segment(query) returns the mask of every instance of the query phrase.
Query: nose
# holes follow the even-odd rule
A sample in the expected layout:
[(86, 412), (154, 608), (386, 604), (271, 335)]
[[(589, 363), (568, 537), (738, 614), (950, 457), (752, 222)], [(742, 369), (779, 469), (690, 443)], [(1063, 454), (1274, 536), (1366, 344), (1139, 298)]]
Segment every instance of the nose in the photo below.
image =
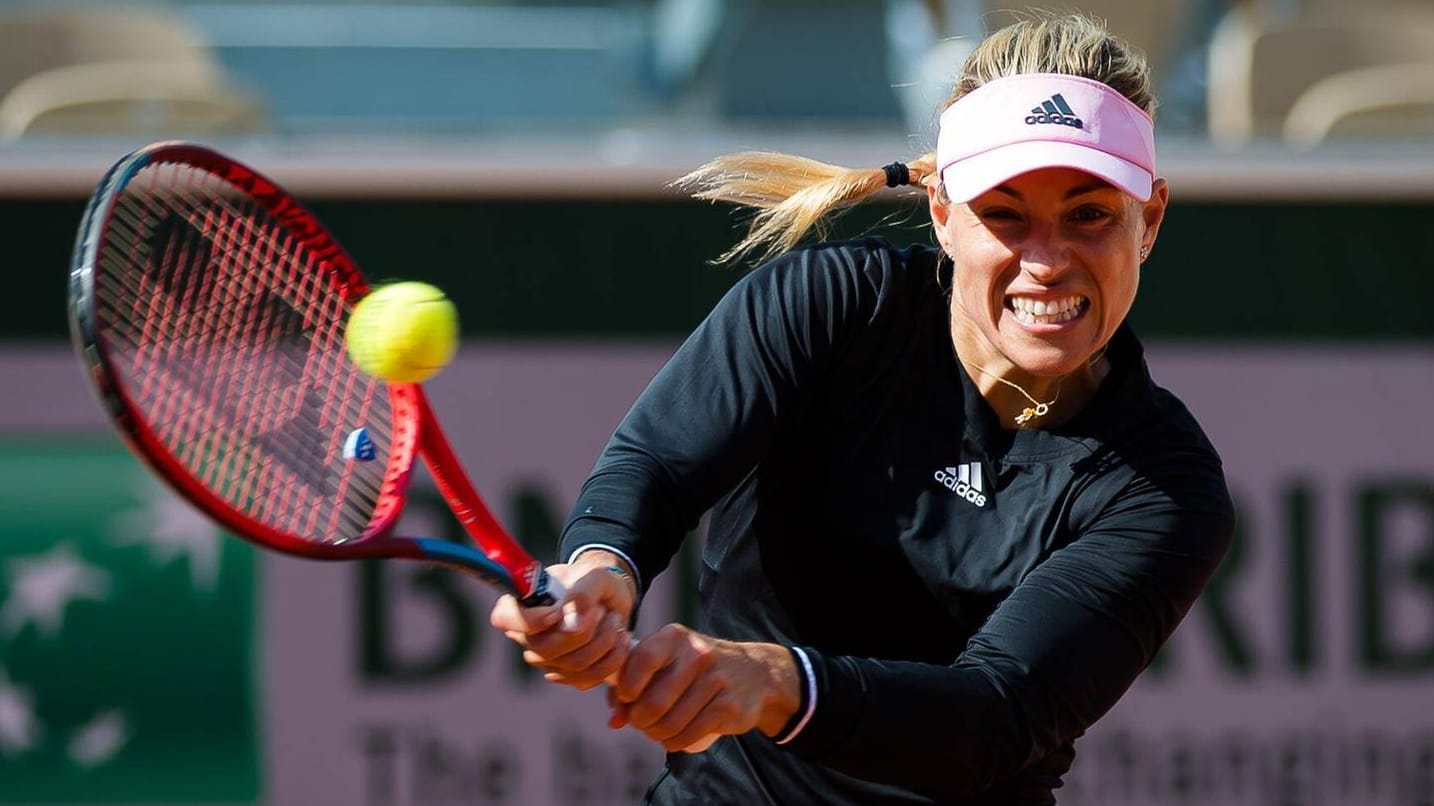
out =
[(1052, 228), (1033, 229), (1020, 245), (1019, 259), (1021, 271), (1035, 281), (1047, 284), (1059, 278), (1072, 264), (1072, 250), (1068, 241)]

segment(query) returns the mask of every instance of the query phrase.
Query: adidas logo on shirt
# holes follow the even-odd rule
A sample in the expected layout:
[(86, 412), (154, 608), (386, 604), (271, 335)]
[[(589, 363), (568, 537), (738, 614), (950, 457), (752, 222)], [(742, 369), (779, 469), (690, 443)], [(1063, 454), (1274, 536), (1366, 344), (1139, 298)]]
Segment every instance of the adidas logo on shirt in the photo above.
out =
[(1058, 124), (1083, 129), (1083, 121), (1077, 117), (1061, 94), (1057, 93), (1047, 100), (1032, 109), (1032, 114), (1024, 119), (1027, 125), (1045, 124)]
[(979, 507), (985, 507), (988, 498), (983, 494), (982, 465), (978, 462), (962, 463), (956, 467), (948, 467), (943, 470), (937, 470), (934, 475), (935, 480), (967, 501)]

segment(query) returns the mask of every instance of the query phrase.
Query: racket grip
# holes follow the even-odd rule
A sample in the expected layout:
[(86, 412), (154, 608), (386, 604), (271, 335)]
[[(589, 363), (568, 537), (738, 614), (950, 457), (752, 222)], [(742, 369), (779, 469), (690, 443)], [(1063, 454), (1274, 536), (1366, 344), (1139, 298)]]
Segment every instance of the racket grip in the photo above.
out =
[(549, 574), (545, 569), (539, 567), (537, 571), (537, 581), (530, 594), (526, 597), (520, 597), (515, 585), (510, 585), (509, 590), (518, 600), (520, 606), (524, 608), (545, 607), (561, 604), (566, 597), (567, 593), (566, 587), (557, 579)]
[(566, 597), (567, 592), (565, 587), (559, 580), (545, 572), (546, 578), (546, 592), (551, 597), (554, 604), (561, 604)]
[(568, 588), (545, 568), (538, 568), (538, 582), (527, 598), (518, 598), (518, 604), (524, 607), (551, 607), (556, 604), (562, 604), (562, 599), (568, 598)]

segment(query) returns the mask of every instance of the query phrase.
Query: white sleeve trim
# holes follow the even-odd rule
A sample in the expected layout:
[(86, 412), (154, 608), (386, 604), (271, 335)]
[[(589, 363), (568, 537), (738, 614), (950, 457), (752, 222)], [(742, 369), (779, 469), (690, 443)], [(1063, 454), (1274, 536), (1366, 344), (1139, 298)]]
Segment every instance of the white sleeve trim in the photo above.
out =
[(798, 736), (810, 720), (815, 710), (817, 699), (816, 683), (813, 668), (806, 653), (798, 647), (792, 646), (791, 650), (797, 655), (801, 662), (802, 670), (806, 680), (806, 690), (808, 694), (806, 709), (802, 717), (795, 727), (776, 744), (786, 744)]
[(598, 543), (588, 543), (578, 547), (571, 552), (567, 560), (568, 565), (573, 563), (579, 555), (588, 550), (600, 549), (617, 555), (624, 560), (631, 570), (639, 592), (642, 592), (642, 582), (639, 569), (635, 562), (623, 551), (610, 545)]

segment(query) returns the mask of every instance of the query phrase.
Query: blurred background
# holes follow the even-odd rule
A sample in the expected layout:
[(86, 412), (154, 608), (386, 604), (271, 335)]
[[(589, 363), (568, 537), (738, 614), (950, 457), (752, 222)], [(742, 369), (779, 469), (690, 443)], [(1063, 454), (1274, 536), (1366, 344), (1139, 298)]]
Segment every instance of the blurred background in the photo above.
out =
[[(747, 148), (784, 150), (854, 166), (877, 166), (931, 149), (935, 111), (971, 44), (1021, 8), (982, 0), (350, 0), (0, 1), (0, 238), (7, 314), (0, 318), (0, 803), (243, 803), (275, 806), (634, 803), (662, 761), (637, 733), (607, 731), (601, 698), (546, 686), (485, 623), (492, 596), (474, 582), (411, 565), (330, 566), (262, 555), (220, 534), (153, 482), (110, 433), (67, 342), (64, 293), (69, 254), (85, 197), (104, 170), (129, 150), (156, 139), (197, 139), (254, 165), (310, 204), (372, 277), (422, 279), (442, 285), (460, 305), (466, 337), (459, 361), (427, 386), (476, 482), (521, 540), (549, 555), (581, 481), (625, 407), (744, 267), (711, 266), (743, 223), (730, 209), (684, 200), (667, 183), (714, 155)], [(1434, 805), (1434, 431), (1427, 418), (1434, 391), (1434, 248), (1434, 2), (1319, 0), (1093, 0), (1041, 4), (1097, 14), (1148, 54), (1157, 77), (1161, 171), (1172, 184), (1172, 206), (1132, 315), (1158, 381), (1185, 399), (1223, 454), (1241, 513), (1240, 537), (1217, 578), (1156, 665), (1084, 740), (1061, 804)], [(896, 193), (842, 218), (836, 237), (877, 230), (898, 243), (930, 240), (921, 196)], [(695, 537), (643, 607), (642, 630), (691, 617)], [(455, 534), (443, 506), (422, 486), (406, 518), (411, 529)]]

